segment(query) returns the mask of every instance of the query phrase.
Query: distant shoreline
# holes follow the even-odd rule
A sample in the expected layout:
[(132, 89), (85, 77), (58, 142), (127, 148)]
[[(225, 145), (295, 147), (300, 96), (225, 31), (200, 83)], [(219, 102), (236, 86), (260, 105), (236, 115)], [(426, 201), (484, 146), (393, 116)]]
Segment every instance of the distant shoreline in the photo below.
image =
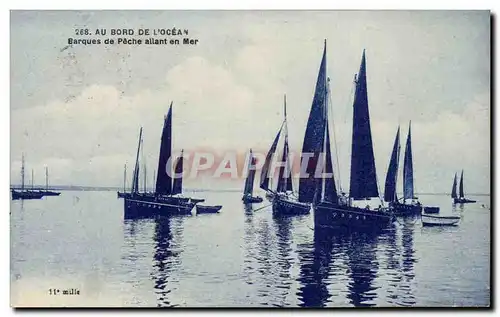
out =
[[(123, 187), (90, 186), (64, 185), (57, 186), (49, 186), (48, 190), (74, 191), (123, 191)], [(183, 190), (190, 192), (239, 192), (243, 190), (239, 188), (224, 188), (218, 189), (196, 188), (186, 188)], [(451, 195), (451, 193), (416, 193), (416, 195), (431, 195), (438, 196), (447, 195)], [(467, 193), (467, 196), (490, 196), (490, 194), (486, 193)], [(34, 186), (33, 189), (36, 190), (44, 190), (47, 188), (44, 186)], [(11, 185), (10, 188), (13, 189), (21, 189), (21, 185)], [(25, 186), (25, 188), (29, 190), (33, 188), (30, 186)], [(153, 188), (148, 188), (149, 191), (153, 191)], [(125, 190), (130, 192), (130, 187)]]

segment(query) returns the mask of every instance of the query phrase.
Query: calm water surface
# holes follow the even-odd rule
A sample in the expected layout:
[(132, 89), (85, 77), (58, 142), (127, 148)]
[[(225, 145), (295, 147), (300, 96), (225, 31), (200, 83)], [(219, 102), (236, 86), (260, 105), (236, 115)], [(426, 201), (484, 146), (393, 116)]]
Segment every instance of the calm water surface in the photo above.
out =
[[(424, 204), (441, 206), (441, 213), (461, 215), (461, 223), (458, 227), (423, 228), (419, 219), (400, 220), (383, 232), (375, 235), (314, 232), (313, 215), (280, 219), (273, 217), (267, 202), (253, 205), (256, 211), (246, 210), (241, 203), (241, 194), (236, 192), (200, 192), (191, 196), (206, 198), (208, 204), (224, 204), (221, 214), (164, 218), (159, 220), (123, 220), (123, 201), (116, 198), (116, 192), (76, 192), (64, 191), (60, 197), (48, 197), (38, 201), (12, 201), (11, 209), (11, 304), (18, 306), (160, 306), (271, 307), (304, 306), (325, 307), (374, 306), (488, 306), (490, 301), (490, 223), (489, 196), (470, 197), (479, 202), (452, 209), (451, 198), (444, 196), (420, 196)], [(49, 289), (78, 290), (80, 295), (49, 295)]]

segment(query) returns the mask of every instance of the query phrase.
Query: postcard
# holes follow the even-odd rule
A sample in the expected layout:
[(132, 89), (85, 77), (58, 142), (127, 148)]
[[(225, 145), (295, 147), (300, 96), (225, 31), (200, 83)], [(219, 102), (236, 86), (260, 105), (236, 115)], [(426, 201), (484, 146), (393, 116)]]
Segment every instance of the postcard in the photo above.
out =
[(108, 307), (253, 308), (466, 307), (489, 308), (491, 300), (491, 75), (491, 15), (489, 11), (49, 11), (12, 10), (10, 14), (10, 243), (10, 303), (12, 307)]

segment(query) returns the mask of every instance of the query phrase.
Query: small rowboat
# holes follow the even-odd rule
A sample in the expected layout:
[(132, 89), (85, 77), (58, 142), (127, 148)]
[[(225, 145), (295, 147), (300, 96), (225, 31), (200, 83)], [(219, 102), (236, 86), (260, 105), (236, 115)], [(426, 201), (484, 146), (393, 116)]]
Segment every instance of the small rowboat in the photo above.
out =
[(243, 203), (247, 204), (254, 203), (260, 203), (264, 200), (260, 197), (258, 196), (254, 196), (246, 195), (242, 197), (242, 199)]
[(215, 213), (219, 213), (219, 211), (222, 207), (221, 205), (211, 206), (198, 205), (197, 203), (196, 208), (197, 214), (204, 214)]
[(435, 214), (439, 213), (439, 207), (424, 207), (424, 213), (427, 214)]
[(422, 214), (421, 218), (423, 226), (451, 226), (456, 225), (460, 221), (460, 217), (458, 216), (438, 216), (434, 215)]

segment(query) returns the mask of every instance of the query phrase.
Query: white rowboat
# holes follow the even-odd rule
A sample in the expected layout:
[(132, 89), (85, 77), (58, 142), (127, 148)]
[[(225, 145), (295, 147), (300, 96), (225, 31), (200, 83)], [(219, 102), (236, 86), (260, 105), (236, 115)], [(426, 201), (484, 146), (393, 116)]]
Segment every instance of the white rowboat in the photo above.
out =
[(421, 218), (423, 226), (449, 226), (456, 225), (460, 221), (460, 217), (458, 216), (440, 216), (434, 215), (422, 214)]

